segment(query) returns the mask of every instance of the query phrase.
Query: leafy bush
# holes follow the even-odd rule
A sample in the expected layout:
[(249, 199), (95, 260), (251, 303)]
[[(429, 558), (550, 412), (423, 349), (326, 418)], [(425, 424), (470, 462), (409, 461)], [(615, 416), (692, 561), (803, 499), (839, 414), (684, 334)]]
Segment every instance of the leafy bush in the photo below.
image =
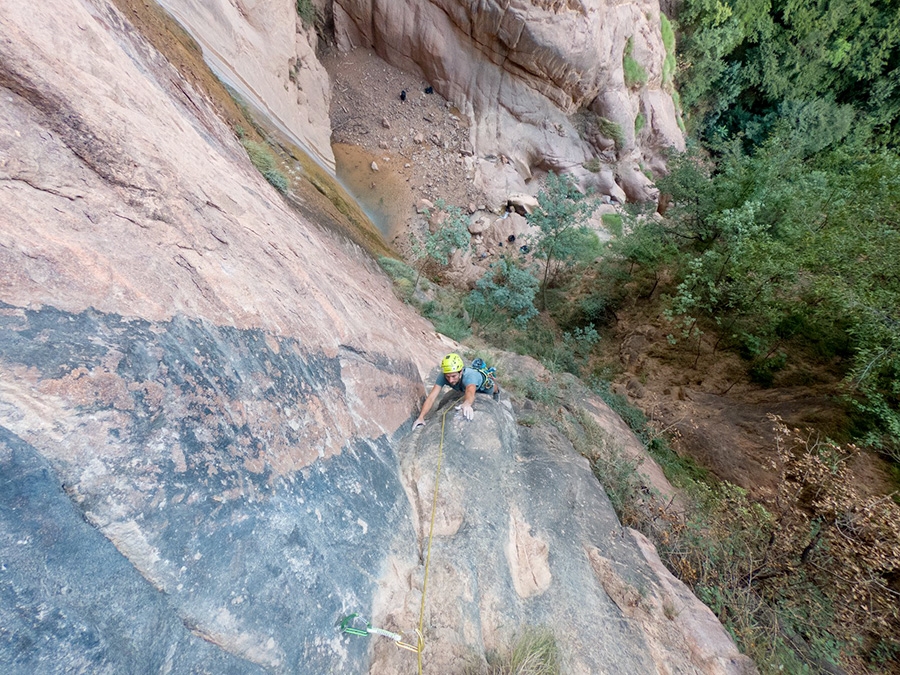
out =
[(304, 26), (308, 28), (314, 25), (317, 17), (316, 9), (311, 0), (296, 0), (296, 10), (301, 19)]
[(838, 664), (843, 656), (856, 650), (857, 656), (882, 665), (895, 658), (900, 614), (891, 582), (900, 567), (900, 507), (889, 499), (861, 497), (852, 487), (845, 448), (786, 427), (774, 416), (778, 440), (779, 495), (768, 506), (751, 500), (745, 491), (732, 485), (694, 482), (694, 504), (682, 522), (672, 522), (664, 537), (656, 538), (660, 552), (667, 565), (709, 605), (763, 672), (818, 673), (822, 664)]
[(263, 177), (282, 194), (287, 194), (289, 187), (289, 183), (287, 178), (281, 171), (275, 170), (267, 170), (262, 172)]
[(817, 102), (839, 108), (836, 102), (851, 106), (858, 120), (851, 131), (855, 137), (877, 145), (897, 147), (900, 142), (900, 89), (896, 85), (900, 65), (900, 27), (894, 3), (853, 0), (837, 3), (801, 2), (745, 3), (698, 0), (685, 0), (679, 13), (683, 60), (688, 66), (679, 83), (687, 107), (700, 122), (700, 133), (708, 139), (739, 134), (761, 144), (784, 114), (784, 102)]
[(439, 199), (434, 205), (439, 212), (443, 212), (447, 215), (433, 231), (428, 230), (424, 235), (424, 248), (428, 256), (439, 264), (444, 266), (448, 264), (450, 255), (458, 249), (467, 249), (470, 243), (471, 237), (468, 231), (468, 220), (460, 207), (453, 205), (447, 205), (444, 201)]
[(563, 333), (562, 345), (567, 358), (568, 363), (565, 369), (575, 375), (581, 375), (584, 368), (588, 363), (590, 355), (594, 348), (600, 341), (600, 335), (592, 324), (585, 327), (577, 327), (572, 331)]
[[(432, 230), (430, 226), (426, 227), (422, 233), (410, 233), (410, 250), (413, 260), (417, 262), (419, 273), (416, 278), (415, 286), (417, 287), (419, 278), (425, 268), (430, 265), (442, 268), (447, 266), (451, 256), (454, 251), (468, 248), (472, 238), (468, 230), (468, 219), (459, 207), (447, 204), (442, 200), (437, 200), (435, 206), (437, 211), (445, 214), (443, 218)], [(427, 218), (431, 218), (431, 213), (426, 213)]]
[(608, 119), (600, 117), (597, 122), (598, 132), (607, 138), (612, 139), (617, 147), (622, 147), (625, 142), (625, 137), (621, 127), (619, 124)]
[(478, 321), (488, 322), (496, 319), (495, 315), (498, 311), (518, 327), (523, 327), (538, 313), (533, 303), (538, 287), (538, 281), (522, 264), (521, 260), (504, 257), (491, 264), (490, 268), (476, 284), (476, 288), (468, 295), (467, 306)]
[(538, 403), (549, 406), (555, 405), (561, 396), (561, 392), (553, 381), (548, 383), (537, 379), (529, 374), (522, 382), (518, 382), (517, 387), (523, 394), (527, 398)]
[(545, 260), (540, 286), (542, 305), (546, 308), (546, 289), (552, 279), (551, 271), (560, 267), (566, 267), (575, 262), (591, 259), (600, 253), (599, 241), (594, 233), (587, 229), (583, 223), (593, 210), (594, 204), (586, 200), (570, 176), (558, 176), (552, 172), (547, 175), (546, 188), (538, 193), (539, 208), (528, 215), (528, 223), (541, 229), (533, 248), (535, 257)]
[(469, 322), (459, 308), (450, 308), (435, 302), (428, 302), (422, 308), (423, 315), (434, 323), (436, 331), (457, 341), (461, 341), (470, 336), (472, 332)]
[(410, 282), (414, 281), (417, 274), (415, 270), (399, 259), (383, 256), (378, 259), (379, 264), (391, 278), (396, 282), (401, 280), (405, 280)]
[(620, 214), (614, 213), (606, 213), (601, 216), (601, 220), (603, 224), (612, 235), (617, 238), (622, 237), (623, 231), (623, 218)]
[(662, 67), (662, 83), (667, 89), (671, 87), (676, 69), (676, 43), (674, 30), (669, 20), (664, 13), (660, 13), (660, 27), (662, 40), (666, 53)]
[(642, 130), (646, 123), (646, 118), (642, 113), (638, 113), (635, 118), (634, 125), (635, 135), (639, 134), (641, 130)]
[(582, 163), (583, 168), (593, 173), (598, 173), (601, 168), (601, 163), (599, 158), (594, 157)]
[(676, 43), (674, 30), (671, 23), (666, 15), (661, 12), (660, 15), (660, 24), (661, 36), (666, 53), (673, 55), (675, 54)]
[(845, 355), (846, 389), (858, 412), (872, 420), (866, 442), (890, 454), (900, 438), (900, 279), (895, 272), (900, 250), (900, 156), (890, 152), (840, 151), (803, 159), (803, 149), (779, 136), (749, 156), (736, 143), (712, 173), (707, 162), (690, 155), (672, 157), (669, 174), (657, 183), (675, 202), (661, 224), (650, 221), (613, 246), (619, 254), (674, 280), (668, 314), (683, 331), (673, 331), (672, 340), (695, 340), (702, 330), (716, 331), (723, 346), (739, 347), (751, 358), (748, 368), (759, 383), (769, 382), (783, 362), (784, 343), (805, 351), (810, 359), (829, 344), (832, 358), (839, 347)]

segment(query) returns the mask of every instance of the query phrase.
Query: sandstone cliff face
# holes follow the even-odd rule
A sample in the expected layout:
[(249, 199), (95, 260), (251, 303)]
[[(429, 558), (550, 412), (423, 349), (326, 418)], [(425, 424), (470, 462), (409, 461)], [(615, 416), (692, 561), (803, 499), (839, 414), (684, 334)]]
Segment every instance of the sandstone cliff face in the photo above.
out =
[(334, 158), (330, 143), (330, 124), (328, 114), (330, 102), (330, 85), (328, 75), (316, 57), (317, 37), (312, 26), (305, 26), (299, 17), (294, 0), (259, 1), (255, 0), (214, 0), (210, 2), (194, 0), (161, 0), (160, 4), (186, 28), (202, 47), (206, 61), (222, 80), (238, 92), (245, 101), (262, 111), (299, 145), (306, 148), (330, 171), (334, 173)]
[[(660, 9), (656, 0), (562, 2), (431, 0), (334, 0), (334, 23), (339, 46), (344, 49), (360, 46), (373, 47), (386, 61), (418, 73), (471, 118), (473, 143), (480, 158), (480, 181), (489, 193), (522, 189), (534, 170), (572, 171), (586, 185), (621, 200), (644, 200), (655, 195), (648, 178), (639, 170), (664, 171), (661, 149), (685, 147), (672, 99), (662, 85), (662, 65), (666, 55), (660, 32)], [(626, 83), (622, 60), (629, 45), (631, 57), (647, 71), (646, 85)], [(592, 173), (581, 166), (586, 163), (596, 168), (598, 159), (601, 169)], [(489, 161), (502, 154), (510, 163)]]
[[(362, 612), (383, 626), (409, 631), (421, 596), (422, 556), (440, 424), (408, 434), (431, 365), (451, 346), (393, 296), (388, 281), (364, 253), (297, 214), (251, 166), (239, 144), (203, 97), (105, 0), (54, 0), (36, 5), (0, 0), (0, 564), (0, 660), (9, 674), (42, 672), (409, 673), (416, 655), (340, 633), (335, 625), (350, 612)], [(480, 399), (471, 425), (449, 414), (444, 447), (447, 459), (425, 628), (427, 673), (454, 672), (464, 657), (501, 644), (519, 623), (540, 622), (556, 629), (570, 672), (731, 673), (746, 666), (719, 626), (707, 627), (701, 650), (659, 610), (673, 582), (652, 568), (628, 533), (623, 532), (584, 462), (554, 430), (519, 428), (510, 404)], [(609, 431), (632, 443), (609, 411), (597, 402), (595, 412)], [(705, 611), (684, 589), (678, 589), (678, 609)], [(638, 587), (647, 589), (649, 601), (632, 605)]]

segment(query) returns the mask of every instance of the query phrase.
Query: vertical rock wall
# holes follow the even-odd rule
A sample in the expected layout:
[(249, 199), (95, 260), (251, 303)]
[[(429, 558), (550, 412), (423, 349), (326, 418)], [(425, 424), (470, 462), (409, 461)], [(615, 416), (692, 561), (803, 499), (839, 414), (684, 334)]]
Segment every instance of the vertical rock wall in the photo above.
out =
[[(570, 3), (557, 2), (433, 0), (334, 0), (336, 38), (341, 49), (363, 46), (374, 48), (386, 61), (418, 73), (471, 118), (473, 142), (480, 159), (481, 181), (486, 188), (500, 180), (508, 191), (530, 179), (533, 170), (573, 171), (585, 185), (620, 199), (651, 199), (655, 194), (643, 170), (664, 171), (661, 151), (666, 147), (684, 148), (684, 139), (678, 126), (675, 105), (662, 80), (662, 66), (666, 55), (660, 32), (660, 12), (657, 0), (638, 0), (623, 3), (592, 0)], [(645, 84), (626, 82), (623, 64), (626, 48), (648, 76)]]
[(161, 0), (160, 4), (186, 28), (202, 47), (206, 61), (223, 81), (234, 89), (250, 104), (262, 111), (301, 147), (305, 148), (333, 173), (334, 159), (330, 144), (330, 84), (328, 75), (316, 57), (317, 36), (313, 26), (303, 24), (293, 0), (260, 1), (256, 0), (215, 0), (208, 2), (193, 0)]

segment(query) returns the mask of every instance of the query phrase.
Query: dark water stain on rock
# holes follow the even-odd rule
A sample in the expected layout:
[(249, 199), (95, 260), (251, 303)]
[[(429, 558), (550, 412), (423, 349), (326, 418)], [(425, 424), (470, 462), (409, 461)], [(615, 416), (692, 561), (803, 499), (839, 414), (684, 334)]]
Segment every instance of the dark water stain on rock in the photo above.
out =
[(0, 643), (0, 660), (8, 674), (82, 672), (100, 673), (191, 672), (201, 663), (208, 672), (235, 673), (263, 673), (264, 669), (232, 655), (194, 636), (162, 593), (149, 584), (100, 532), (89, 525), (65, 494), (53, 469), (31, 445), (0, 427), (0, 550), (4, 551), (0, 565), (0, 623), (3, 627)]
[[(77, 588), (82, 606), (109, 604), (108, 595), (122, 594), (121, 613), (132, 612), (124, 598), (155, 598), (136, 614), (149, 642), (126, 650), (135, 660), (164, 658), (169, 647), (189, 663), (203, 663), (205, 650), (219, 652), (180, 628), (182, 624), (225, 650), (208, 662), (214, 672), (229, 672), (231, 662), (244, 663), (239, 672), (255, 672), (248, 660), (273, 672), (363, 672), (367, 642), (349, 641), (333, 628), (343, 615), (369, 605), (377, 567), (398, 531), (409, 530), (408, 506), (388, 438), (348, 440), (337, 455), (328, 450), (328, 433), (334, 433), (344, 390), (339, 359), (308, 351), (297, 340), (180, 317), (161, 324), (88, 310), (76, 315), (49, 308), (36, 311), (0, 306), (0, 374), (30, 373), (4, 390), (0, 417), (4, 482), (0, 486), (4, 551), (12, 546), (36, 570), (47, 556), (59, 556), (59, 587)], [(49, 640), (66, 659), (86, 658), (90, 672), (136, 672), (111, 641), (127, 639), (127, 620), (118, 625), (105, 613), (84, 611), (76, 623), (67, 600), (55, 590), (45, 597), (39, 582), (17, 575), (4, 583), (0, 615), (11, 632), (0, 644), (0, 661), (31, 663)], [(35, 420), (33, 434), (40, 440), (40, 453), (6, 426), (25, 427), (9, 409), (26, 416), (24, 399), (15, 395), (20, 393), (63, 402), (66, 415), (58, 423), (61, 445), (37, 429), (38, 423), (52, 428), (53, 420)], [(74, 437), (88, 429), (106, 429), (105, 437), (92, 440)], [(97, 444), (79, 455), (62, 444)], [(163, 626), (170, 636), (151, 640), (154, 626)], [(376, 358), (373, 367), (391, 369), (390, 360)], [(17, 470), (31, 482), (11, 484)], [(81, 549), (70, 540), (82, 531)], [(18, 540), (30, 542), (27, 549), (14, 547)], [(107, 535), (122, 555), (85, 518)], [(27, 454), (30, 469), (18, 468)], [(52, 532), (64, 528), (65, 542)]]

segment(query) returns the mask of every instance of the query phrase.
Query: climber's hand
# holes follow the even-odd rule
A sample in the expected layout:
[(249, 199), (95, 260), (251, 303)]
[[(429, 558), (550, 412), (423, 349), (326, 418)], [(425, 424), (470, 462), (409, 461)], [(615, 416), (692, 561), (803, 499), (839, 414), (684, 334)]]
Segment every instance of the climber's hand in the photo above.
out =
[(417, 419), (414, 423), (412, 427), (413, 431), (414, 430), (425, 425), (425, 421), (421, 419)]
[(472, 406), (467, 404), (460, 405), (460, 409), (465, 419), (469, 420), (473, 420), (474, 412)]

